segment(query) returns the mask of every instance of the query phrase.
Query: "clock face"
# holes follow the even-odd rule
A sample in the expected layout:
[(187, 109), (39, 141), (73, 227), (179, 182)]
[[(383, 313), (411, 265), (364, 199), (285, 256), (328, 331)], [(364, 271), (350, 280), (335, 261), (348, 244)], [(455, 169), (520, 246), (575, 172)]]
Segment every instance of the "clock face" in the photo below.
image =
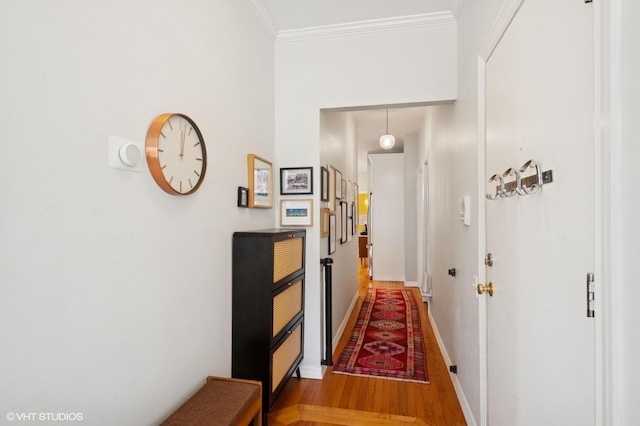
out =
[(156, 183), (166, 192), (173, 195), (186, 195), (195, 192), (200, 185), (204, 177), (206, 169), (206, 151), (204, 141), (196, 124), (188, 116), (181, 114), (162, 114), (155, 119), (149, 129), (146, 142), (146, 152), (149, 168)]

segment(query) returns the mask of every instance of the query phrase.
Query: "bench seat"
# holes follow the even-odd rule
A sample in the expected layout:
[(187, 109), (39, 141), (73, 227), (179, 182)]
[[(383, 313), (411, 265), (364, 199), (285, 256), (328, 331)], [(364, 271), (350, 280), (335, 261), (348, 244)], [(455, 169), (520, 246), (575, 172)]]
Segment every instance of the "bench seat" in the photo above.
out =
[(252, 424), (256, 426), (262, 426), (262, 382), (256, 381), (209, 376), (202, 388), (198, 391), (160, 425), (165, 426), (246, 426)]

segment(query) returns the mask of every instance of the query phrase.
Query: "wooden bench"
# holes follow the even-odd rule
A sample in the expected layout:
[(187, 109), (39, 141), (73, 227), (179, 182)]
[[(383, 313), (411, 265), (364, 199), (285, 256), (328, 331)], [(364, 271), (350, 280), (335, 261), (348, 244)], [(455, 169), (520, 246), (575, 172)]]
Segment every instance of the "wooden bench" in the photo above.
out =
[(252, 424), (256, 426), (262, 426), (262, 383), (257, 381), (208, 376), (206, 380), (204, 386), (164, 421), (160, 426), (246, 426)]

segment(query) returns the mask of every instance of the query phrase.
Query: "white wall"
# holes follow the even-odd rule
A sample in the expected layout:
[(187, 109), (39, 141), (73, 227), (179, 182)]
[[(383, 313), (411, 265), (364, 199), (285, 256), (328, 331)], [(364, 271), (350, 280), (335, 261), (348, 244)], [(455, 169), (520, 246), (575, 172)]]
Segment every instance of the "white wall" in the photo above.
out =
[[(252, 210), (236, 208), (236, 187), (247, 185), (246, 156), (252, 152), (274, 160), (274, 45), (244, 2), (196, 0), (179, 4), (166, 0), (150, 2), (117, 0), (101, 3), (72, 0), (5, 1), (0, 4), (0, 117), (0, 181), (0, 312), (0, 424), (6, 424), (6, 412), (82, 413), (86, 425), (149, 425), (158, 423), (202, 384), (205, 376), (231, 374), (231, 239), (233, 230), (273, 227), (275, 210)], [(207, 145), (209, 164), (203, 185), (196, 194), (186, 197), (169, 196), (160, 190), (146, 169), (140, 174), (108, 168), (108, 135), (144, 142), (147, 128), (156, 115), (167, 112), (184, 112), (198, 123)]]
[(640, 227), (637, 222), (640, 215), (640, 197), (636, 182), (638, 162), (640, 158), (640, 119), (640, 83), (637, 78), (640, 73), (640, 53), (637, 47), (637, 42), (640, 38), (640, 4), (633, 0), (621, 0), (613, 2), (620, 13), (613, 18), (621, 24), (619, 36), (621, 40), (620, 50), (615, 52), (617, 62), (613, 66), (622, 74), (613, 78), (619, 78), (618, 94), (620, 121), (614, 123), (614, 127), (619, 126), (620, 140), (614, 142), (612, 169), (614, 175), (612, 193), (613, 200), (611, 209), (614, 247), (612, 261), (614, 284), (614, 304), (613, 313), (616, 318), (614, 340), (614, 377), (618, 382), (614, 383), (615, 399), (614, 403), (616, 424), (623, 425), (637, 424), (640, 419), (640, 390), (638, 386), (640, 379), (640, 367), (637, 362), (640, 357), (640, 335), (637, 328), (637, 302), (640, 298), (640, 286), (638, 286), (640, 246)]
[[(317, 160), (326, 149), (341, 151), (346, 158), (354, 154), (352, 147), (343, 141), (321, 137), (320, 110), (330, 108), (449, 100), (455, 98), (456, 90), (455, 74), (456, 64), (456, 24), (439, 25), (339, 37), (334, 37), (276, 44), (276, 134), (277, 146), (276, 159), (279, 164), (298, 165), (302, 161), (318, 170), (321, 164)], [(322, 327), (318, 305), (321, 294), (321, 279), (319, 269), (320, 248), (326, 241), (319, 238), (319, 224), (308, 230), (307, 265), (306, 273), (305, 352), (301, 371), (309, 376), (321, 377), (320, 361), (322, 356), (320, 331)], [(349, 262), (357, 266), (357, 258), (334, 256), (334, 270), (338, 270), (340, 262)], [(314, 206), (320, 208), (317, 184), (314, 193)], [(356, 179), (357, 169), (353, 169), (352, 178)], [(345, 281), (334, 273), (334, 280)], [(310, 159), (316, 159), (314, 164), (308, 164)], [(349, 302), (352, 298), (345, 295)]]
[[(429, 151), (430, 195), (429, 211), (430, 219), (430, 263), (433, 291), (430, 309), (450, 362), (458, 367), (458, 374), (451, 377), (464, 395), (462, 403), (467, 419), (480, 423), (481, 408), (480, 395), (481, 384), (479, 357), (478, 301), (474, 295), (472, 285), (480, 267), (478, 260), (479, 229), (477, 219), (479, 205), (478, 192), (478, 103), (477, 60), (480, 50), (500, 12), (505, 1), (501, 0), (466, 1), (458, 20), (458, 47), (457, 100), (454, 105), (435, 106), (428, 109), (420, 136), (421, 142), (420, 161), (424, 162)], [(459, 199), (470, 194), (471, 204), (471, 226), (463, 226), (459, 221)], [(456, 278), (447, 275), (449, 268), (456, 268)]]
[[(340, 206), (336, 202), (336, 221), (338, 234), (336, 238), (336, 251), (330, 255), (328, 251), (328, 237), (320, 238), (319, 253), (320, 258), (331, 257), (334, 262), (332, 268), (332, 335), (335, 347), (341, 334), (337, 334), (345, 319), (348, 315), (358, 289), (358, 271), (355, 266), (358, 262), (358, 235), (353, 235), (351, 241), (340, 243), (339, 225), (340, 221)], [(330, 164), (342, 173), (342, 179), (357, 182), (357, 145), (355, 125), (350, 113), (322, 112), (320, 120), (320, 163), (325, 167)], [(307, 298), (307, 305), (316, 301), (317, 297)], [(328, 207), (328, 202), (320, 202), (321, 207)], [(324, 324), (324, 314), (323, 319), (321, 323)], [(324, 292), (322, 298), (324, 302)]]

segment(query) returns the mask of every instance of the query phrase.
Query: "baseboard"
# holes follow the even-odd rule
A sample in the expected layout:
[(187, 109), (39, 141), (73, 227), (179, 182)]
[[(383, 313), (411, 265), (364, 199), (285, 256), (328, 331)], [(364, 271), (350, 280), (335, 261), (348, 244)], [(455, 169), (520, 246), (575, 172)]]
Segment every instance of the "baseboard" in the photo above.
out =
[(317, 379), (321, 380), (322, 379), (327, 368), (326, 366), (318, 365), (320, 366), (306, 365), (301, 365), (299, 366), (301, 377), (307, 379)]
[(414, 287), (419, 288), (420, 286), (419, 282), (415, 281), (405, 281), (405, 287)]
[[(359, 297), (358, 293), (356, 293), (340, 326), (333, 338), (332, 344), (333, 354), (332, 353), (334, 364), (336, 360), (336, 355), (335, 350), (345, 330), (351, 314), (357, 302)], [(311, 379), (323, 379), (324, 375), (327, 370), (327, 366), (322, 365), (318, 366), (300, 364), (300, 371), (301, 377)]]
[[(477, 426), (477, 422), (476, 422), (463, 390), (458, 378), (456, 374), (450, 372), (449, 374), (453, 384), (466, 421), (469, 426)], [(440, 335), (433, 317), (432, 316), (430, 306), (427, 313), (438, 344), (445, 363), (448, 366), (452, 365), (451, 361)]]
[[(359, 295), (357, 291), (348, 309), (336, 333), (333, 338), (332, 344), (334, 353), (333, 352), (334, 362), (336, 361), (336, 356), (335, 349), (341, 338), (345, 330), (352, 312), (358, 300)], [(336, 354), (339, 355), (341, 354)]]

